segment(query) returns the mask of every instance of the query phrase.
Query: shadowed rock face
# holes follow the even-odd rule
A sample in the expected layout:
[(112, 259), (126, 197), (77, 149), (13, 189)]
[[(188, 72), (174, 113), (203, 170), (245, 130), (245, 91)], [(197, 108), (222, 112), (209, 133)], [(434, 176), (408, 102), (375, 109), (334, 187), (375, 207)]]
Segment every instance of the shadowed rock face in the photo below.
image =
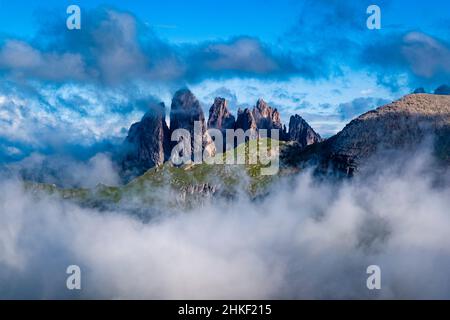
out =
[(255, 130), (257, 132), (262, 129), (268, 130), (267, 134), (270, 138), (271, 134), (270, 129), (279, 129), (279, 140), (287, 140), (287, 135), (285, 126), (283, 126), (278, 110), (271, 107), (263, 100), (259, 99), (256, 104), (251, 111), (247, 108), (243, 110), (239, 109), (238, 112), (238, 118), (236, 122), (236, 129), (242, 129), (245, 131), (249, 129)]
[(309, 145), (322, 141), (320, 135), (315, 132), (303, 118), (298, 115), (290, 116), (288, 141), (294, 141), (298, 143), (301, 148), (303, 148)]
[(214, 102), (209, 111), (208, 128), (213, 128), (221, 130), (223, 133), (227, 129), (234, 129), (235, 123), (235, 117), (230, 113), (227, 105), (227, 101), (223, 98), (217, 97)]
[(124, 152), (121, 165), (125, 176), (135, 176), (143, 173), (150, 168), (160, 165), (169, 158), (169, 153), (170, 147), (169, 143), (170, 139), (169, 130), (165, 121), (165, 107), (163, 103), (152, 103), (149, 110), (144, 116), (140, 122), (135, 123), (130, 127), (128, 135), (124, 143)]
[(266, 130), (274, 129), (278, 129), (282, 130), (283, 126), (281, 122), (280, 115), (277, 109), (274, 109), (267, 104), (263, 99), (259, 99), (256, 104), (253, 110), (253, 113), (258, 129), (268, 129)]
[(205, 131), (206, 130), (204, 122), (205, 122), (205, 118), (201, 107), (199, 102), (193, 94), (187, 89), (182, 89), (176, 92), (172, 100), (170, 116), (170, 128), (172, 132), (177, 129), (182, 128), (193, 132), (194, 126), (194, 121), (200, 121), (202, 125), (202, 130)]
[[(170, 116), (170, 129), (166, 126), (164, 104), (152, 104), (149, 110), (139, 123), (132, 124), (122, 150), (121, 164), (123, 176), (127, 179), (141, 174), (153, 167), (160, 165), (172, 157), (172, 162), (181, 163), (187, 159), (179, 159), (190, 153), (190, 160), (202, 160), (202, 155), (213, 156), (216, 152), (216, 145), (207, 130), (204, 114), (198, 99), (187, 89), (183, 89), (176, 92), (172, 100)], [(245, 139), (253, 139), (263, 134), (259, 130), (266, 129), (269, 137), (271, 128), (279, 130), (279, 140), (296, 140), (301, 147), (320, 141), (320, 137), (299, 115), (291, 118), (289, 136), (284, 125), (282, 125), (279, 112), (260, 98), (253, 109), (239, 109), (237, 119), (229, 112), (226, 99), (217, 97), (209, 110), (208, 128), (221, 130), (214, 132), (215, 136), (222, 134), (223, 140), (223, 150), (236, 147), (236, 136), (227, 144), (226, 129), (241, 129), (245, 131), (250, 129), (251, 133)], [(182, 135), (189, 133), (190, 141), (182, 141), (182, 137), (175, 138), (174, 134), (177, 129), (182, 129)], [(200, 158), (195, 158), (195, 155), (200, 155)], [(171, 142), (172, 137), (177, 140)]]
[[(258, 130), (254, 116), (250, 109), (246, 108), (243, 110), (239, 107), (237, 114), (237, 118), (235, 126), (236, 131), (237, 130), (243, 130), (247, 136), (244, 138), (247, 140), (251, 139), (249, 140), (256, 139), (258, 136)], [(236, 147), (236, 143), (235, 145), (232, 147)]]
[[(217, 129), (221, 131), (222, 135), (223, 147), (222, 146), (223, 151), (226, 150), (226, 129), (235, 129), (235, 118), (230, 112), (227, 105), (227, 101), (224, 98), (216, 97), (213, 104), (210, 108), (209, 113), (208, 125), (208, 129)], [(230, 146), (234, 148), (234, 145)]]
[(243, 110), (239, 108), (236, 123), (236, 129), (241, 129), (245, 131), (250, 129), (256, 131), (257, 127), (255, 119), (252, 112), (247, 108)]
[[(215, 151), (214, 145), (212, 140), (206, 132), (206, 126), (204, 114), (199, 102), (189, 89), (183, 89), (176, 92), (172, 100), (170, 116), (170, 130), (171, 134), (178, 129), (185, 129), (191, 134), (191, 140), (189, 144), (179, 152), (179, 156), (183, 156), (184, 154), (188, 154), (188, 150), (185, 148), (189, 147), (190, 149), (191, 158), (193, 159), (195, 153), (206, 151), (209, 155), (213, 155)], [(199, 127), (197, 134), (194, 130), (195, 121), (199, 123)], [(196, 148), (195, 139), (201, 140), (203, 141), (199, 144), (201, 148)], [(172, 141), (171, 146), (172, 148), (180, 142), (178, 141)]]

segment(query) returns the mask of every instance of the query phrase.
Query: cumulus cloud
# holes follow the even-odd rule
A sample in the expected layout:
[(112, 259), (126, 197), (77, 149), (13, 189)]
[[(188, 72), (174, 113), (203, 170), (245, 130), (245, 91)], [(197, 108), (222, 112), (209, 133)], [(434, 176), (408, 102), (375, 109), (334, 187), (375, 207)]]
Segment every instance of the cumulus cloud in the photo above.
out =
[[(337, 76), (345, 76), (349, 69), (365, 71), (377, 77), (380, 84), (396, 91), (406, 87), (412, 89), (419, 86), (430, 85), (435, 87), (449, 79), (449, 38), (438, 38), (433, 31), (423, 31), (415, 25), (407, 28), (402, 25), (396, 25), (393, 31), (393, 25), (387, 16), (383, 16), (383, 28), (376, 32), (367, 29), (366, 24), (367, 15), (366, 10), (369, 5), (374, 4), (370, 1), (346, 2), (331, 0), (311, 1), (307, 0), (300, 14), (298, 22), (279, 40), (289, 46), (294, 53), (296, 64), (300, 75), (305, 78), (317, 80)], [(392, 4), (386, 1), (378, 1), (377, 5), (381, 7), (383, 12), (388, 12)], [(449, 29), (445, 22), (438, 26), (443, 30)]]
[[(348, 68), (355, 67), (355, 58), (365, 45), (361, 36), (366, 30), (366, 9), (372, 2), (364, 0), (355, 2), (331, 0), (322, 0), (318, 1), (306, 0), (295, 24), (280, 38), (281, 42), (292, 48), (301, 77), (314, 80), (331, 78), (344, 75)], [(385, 1), (378, 1), (378, 5), (387, 8), (389, 4)]]
[(85, 80), (87, 76), (83, 59), (80, 54), (68, 53), (60, 54), (52, 52), (43, 52), (22, 41), (14, 40), (8, 40), (0, 50), (0, 70), (6, 71), (10, 71), (13, 76), (23, 79), (24, 77), (39, 78), (58, 81)]
[[(398, 91), (400, 87), (437, 86), (448, 79), (449, 51), (448, 41), (420, 31), (398, 31), (394, 33), (388, 28), (366, 37), (368, 31), (365, 26), (366, 10), (371, 1), (361, 1), (357, 3), (345, 3), (341, 1), (326, 0), (322, 1), (306, 1), (299, 15), (298, 22), (274, 43), (266, 43), (260, 39), (243, 35), (227, 39), (216, 39), (204, 42), (175, 44), (159, 38), (152, 28), (130, 13), (103, 7), (83, 12), (83, 30), (71, 31), (61, 27), (59, 20), (42, 22), (43, 26), (39, 32), (39, 36), (27, 42), (9, 37), (4, 38), (0, 47), (0, 72), (7, 77), (22, 81), (31, 79), (51, 82), (86, 81), (106, 85), (117, 85), (140, 81), (145, 81), (157, 84), (180, 86), (190, 83), (196, 83), (209, 79), (239, 78), (284, 79), (295, 77), (311, 80), (330, 79), (347, 75), (349, 70), (368, 71), (379, 79), (379, 83)], [(389, 8), (389, 2), (377, 3), (385, 9)]]
[(89, 30), (92, 38), (90, 40), (93, 45), (93, 52), (101, 78), (111, 82), (116, 82), (122, 80), (127, 80), (131, 77), (138, 75), (147, 65), (146, 57), (139, 46), (137, 39), (137, 28), (135, 18), (129, 14), (112, 11), (108, 11), (105, 20), (101, 21), (95, 30)]
[(24, 87), (6, 82), (0, 85), (0, 157), (0, 163), (24, 157), (32, 153), (72, 155), (81, 158), (92, 157), (95, 153), (107, 150), (111, 151), (111, 147), (122, 142), (130, 125), (139, 119), (148, 109), (148, 103), (152, 98), (151, 92), (141, 91), (137, 88), (132, 87), (108, 89), (92, 85), (83, 85), (67, 84), (55, 86), (38, 84)]
[(259, 76), (263, 75), (267, 76), (274, 75), (293, 75), (298, 71), (289, 55), (282, 56), (274, 54), (268, 46), (262, 44), (258, 39), (245, 37), (239, 37), (229, 41), (219, 42), (212, 42), (204, 44), (192, 50), (191, 54), (187, 57), (186, 61), (190, 63), (189, 75), (193, 77), (220, 76), (234, 75), (238, 76), (242, 75)]
[(374, 71), (378, 76), (381, 82), (392, 87), (395, 90), (399, 85), (399, 81), (402, 81), (399, 75), (405, 74), (409, 77), (408, 81), (411, 86), (429, 85), (436, 86), (446, 81), (450, 76), (450, 47), (448, 43), (443, 40), (436, 38), (422, 32), (408, 32), (400, 34), (390, 34), (387, 36), (381, 36), (378, 40), (364, 48), (361, 53), (362, 62)]
[(402, 51), (406, 59), (410, 65), (414, 73), (419, 76), (429, 78), (434, 76), (437, 74), (442, 72), (446, 74), (450, 74), (450, 47), (430, 36), (419, 32), (412, 32), (405, 35), (403, 39), (404, 41), (404, 46), (402, 47)]
[[(399, 166), (339, 184), (315, 181), (307, 172), (292, 181), (277, 186), (268, 198), (253, 203), (243, 198), (232, 203), (217, 201), (186, 214), (176, 214), (145, 223), (130, 215), (95, 211), (53, 198), (36, 198), (25, 192), (17, 181), (2, 181), (0, 188), (1, 219), (0, 232), (0, 297), (5, 298), (186, 298), (449, 298), (450, 239), (448, 232), (450, 226), (448, 173), (438, 175), (446, 183), (436, 183), (435, 176), (429, 168), (431, 160), (426, 156), (409, 156), (407, 162), (399, 161)], [(82, 267), (82, 292), (65, 290), (65, 269), (70, 263)], [(369, 292), (366, 287), (366, 267), (373, 264), (380, 265), (382, 272), (382, 290)], [(383, 165), (396, 162), (382, 161)]]
[(171, 81), (178, 84), (188, 81), (197, 81), (212, 77), (250, 76), (259, 77), (284, 77), (295, 74), (297, 70), (288, 52), (284, 54), (277, 53), (257, 38), (237, 37), (230, 40), (216, 40), (193, 45), (187, 44), (174, 45), (159, 38), (150, 27), (129, 13), (107, 8), (101, 8), (85, 12), (83, 16), (83, 29), (74, 31), (63, 29), (58, 22), (45, 22), (45, 26), (37, 39), (30, 43), (8, 38), (0, 49), (0, 69), (5, 75), (49, 81), (91, 81), (109, 85), (114, 85), (141, 80), (159, 82)]

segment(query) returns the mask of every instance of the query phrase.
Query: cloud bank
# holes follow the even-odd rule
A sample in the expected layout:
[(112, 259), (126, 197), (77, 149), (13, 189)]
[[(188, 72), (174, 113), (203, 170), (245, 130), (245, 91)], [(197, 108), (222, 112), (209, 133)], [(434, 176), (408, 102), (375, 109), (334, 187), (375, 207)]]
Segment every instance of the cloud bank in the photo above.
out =
[(376, 40), (361, 51), (361, 63), (367, 66), (369, 70), (375, 72), (380, 82), (390, 87), (395, 90), (402, 85), (399, 75), (406, 73), (409, 77), (410, 86), (427, 86), (433, 89), (440, 83), (445, 83), (449, 81), (450, 77), (450, 44), (445, 40), (436, 38), (422, 32), (409, 31), (399, 34), (390, 34), (382, 36), (378, 36)]
[[(197, 83), (207, 79), (239, 78), (284, 79), (295, 77), (316, 81), (346, 76), (350, 70), (367, 72), (379, 78), (379, 82), (395, 91), (400, 86), (423, 86), (428, 85), (436, 87), (449, 79), (450, 72), (448, 68), (450, 53), (448, 38), (441, 39), (418, 28), (413, 29), (399, 26), (394, 32), (389, 24), (377, 33), (366, 29), (366, 8), (372, 2), (344, 3), (340, 1), (312, 1), (306, 0), (299, 14), (297, 23), (280, 36), (277, 42), (267, 43), (258, 38), (244, 35), (237, 35), (228, 39), (217, 39), (195, 43), (172, 43), (159, 37), (154, 30), (131, 13), (106, 7), (83, 11), (83, 25), (81, 30), (67, 30), (61, 22), (66, 18), (57, 14), (55, 20), (43, 21), (36, 37), (28, 41), (6, 36), (0, 42), (0, 72), (9, 79), (25, 82), (31, 79), (54, 82), (88, 82), (105, 85), (118, 85), (138, 81), (169, 84), (179, 86), (188, 83)], [(406, 82), (401, 84), (396, 81), (394, 75), (407, 77)], [(377, 5), (389, 11), (390, 3), (383, 1)]]
[(151, 28), (130, 13), (106, 8), (83, 12), (83, 26), (81, 30), (68, 30), (59, 23), (62, 18), (44, 24), (38, 38), (31, 43), (7, 37), (0, 49), (0, 70), (9, 77), (22, 81), (32, 79), (57, 82), (72, 81), (87, 81), (109, 85), (114, 85), (141, 80), (157, 82), (169, 81), (177, 84), (189, 81), (197, 81), (212, 77), (246, 76), (276, 78), (292, 75), (298, 71), (290, 55), (278, 53), (256, 38), (240, 36), (227, 40), (218, 40), (196, 44), (172, 44), (159, 38)]
[[(25, 192), (17, 181), (2, 181), (0, 188), (0, 219), (0, 298), (170, 298), (174, 299), (221, 298), (415, 298), (450, 298), (450, 256), (449, 173), (433, 172), (430, 158), (422, 154), (409, 155), (407, 162), (392, 158), (379, 164), (394, 163), (391, 167), (339, 184), (316, 181), (306, 172), (291, 181), (278, 185), (269, 197), (258, 202), (251, 202), (244, 198), (232, 203), (217, 201), (183, 214), (174, 214), (145, 223), (124, 213), (102, 212), (80, 207), (53, 197), (39, 198)], [(65, 268), (72, 263), (82, 268), (82, 291), (75, 292), (65, 289)], [(380, 265), (382, 272), (382, 290), (370, 292), (366, 287), (366, 267), (373, 264)]]

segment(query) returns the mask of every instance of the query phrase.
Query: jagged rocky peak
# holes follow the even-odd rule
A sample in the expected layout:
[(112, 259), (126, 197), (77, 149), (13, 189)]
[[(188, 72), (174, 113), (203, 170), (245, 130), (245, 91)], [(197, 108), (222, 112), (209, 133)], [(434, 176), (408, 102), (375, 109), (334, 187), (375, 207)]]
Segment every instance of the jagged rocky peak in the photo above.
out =
[[(185, 129), (190, 133), (191, 137), (190, 143), (186, 144), (186, 148), (180, 151), (178, 155), (182, 156), (188, 152), (187, 148), (189, 147), (191, 156), (193, 157), (194, 153), (206, 151), (211, 157), (215, 152), (214, 144), (211, 138), (207, 133), (205, 119), (203, 111), (199, 102), (192, 92), (189, 89), (185, 88), (176, 92), (172, 100), (170, 116), (170, 128), (171, 134), (178, 129)], [(195, 139), (202, 139), (201, 146), (201, 151), (199, 148), (195, 148), (198, 144), (194, 143)], [(172, 141), (172, 148), (180, 142), (181, 141)], [(195, 125), (196, 121), (198, 126), (198, 132), (195, 131)]]
[(204, 128), (204, 124), (205, 118), (202, 109), (199, 102), (192, 92), (189, 89), (185, 88), (177, 91), (174, 95), (172, 100), (170, 116), (170, 127), (171, 131), (181, 128), (190, 130), (194, 125), (194, 121), (201, 121)]
[(140, 121), (133, 124), (130, 128), (124, 143), (123, 154), (121, 164), (125, 177), (130, 177), (142, 174), (152, 167), (160, 165), (169, 158), (170, 144), (169, 146), (170, 136), (170, 132), (165, 120), (165, 107), (164, 103), (150, 102), (149, 109)]
[[(189, 160), (203, 161), (203, 154), (207, 157), (216, 155), (216, 149), (221, 147), (212, 139), (211, 134), (216, 140), (218, 132), (209, 133), (202, 108), (198, 100), (190, 90), (185, 88), (178, 91), (173, 95), (170, 114), (170, 130), (165, 121), (165, 108), (163, 103), (157, 103), (153, 102), (149, 104), (149, 110), (140, 121), (132, 125), (124, 144), (125, 144), (121, 165), (126, 178), (138, 175), (153, 167), (158, 166), (170, 159), (175, 163), (184, 163)], [(245, 131), (250, 130), (250, 134), (245, 139), (252, 139), (263, 136), (262, 129), (268, 130), (267, 136), (281, 140), (295, 140), (303, 147), (321, 140), (319, 135), (302, 119), (298, 116), (291, 118), (289, 135), (286, 131), (286, 127), (282, 124), (278, 110), (269, 106), (264, 100), (260, 99), (252, 109), (247, 108), (238, 110), (237, 119), (232, 115), (224, 98), (216, 97), (209, 111), (208, 128), (220, 130), (223, 135), (222, 146), (224, 150), (236, 147), (234, 140), (229, 143), (226, 136), (226, 129), (241, 129)], [(279, 129), (280, 133), (277, 138), (271, 135), (270, 129)], [(187, 132), (190, 136), (190, 141), (184, 140)], [(171, 141), (172, 137), (176, 141)]]
[(216, 97), (209, 111), (208, 129), (216, 129), (221, 131), (222, 137), (222, 145), (215, 140), (214, 139), (216, 149), (222, 149), (224, 152), (227, 148), (227, 144), (229, 148), (233, 148), (235, 143), (227, 143), (226, 133), (226, 129), (234, 129), (236, 121), (234, 116), (229, 111), (226, 99), (220, 97)]
[(257, 103), (253, 110), (253, 113), (258, 129), (281, 129), (283, 128), (280, 115), (277, 109), (271, 107), (262, 99), (258, 99)]
[(309, 145), (323, 141), (319, 134), (315, 132), (309, 124), (300, 116), (296, 114), (296, 115), (290, 117), (289, 127), (288, 140), (295, 141), (303, 148)]
[(213, 128), (218, 129), (225, 133), (225, 129), (234, 129), (235, 125), (235, 118), (230, 112), (228, 108), (227, 101), (225, 98), (216, 97), (209, 111), (208, 128)]
[(257, 127), (255, 119), (251, 110), (247, 108), (243, 109), (239, 108), (238, 110), (236, 124), (236, 129), (241, 129), (245, 131), (250, 129), (256, 131)]
[(272, 109), (261, 97), (260, 99), (258, 99), (256, 104), (255, 107), (255, 114), (259, 114), (262, 117), (267, 118), (270, 116)]
[(286, 128), (282, 125), (280, 114), (277, 109), (270, 106), (262, 99), (258, 99), (256, 104), (251, 111), (247, 108), (243, 110), (241, 109), (238, 110), (238, 115), (236, 123), (236, 128), (246, 130), (251, 129), (257, 132), (262, 129), (270, 130), (266, 133), (270, 136), (271, 132), (269, 131), (272, 129), (279, 129), (279, 140), (286, 140), (287, 138)]

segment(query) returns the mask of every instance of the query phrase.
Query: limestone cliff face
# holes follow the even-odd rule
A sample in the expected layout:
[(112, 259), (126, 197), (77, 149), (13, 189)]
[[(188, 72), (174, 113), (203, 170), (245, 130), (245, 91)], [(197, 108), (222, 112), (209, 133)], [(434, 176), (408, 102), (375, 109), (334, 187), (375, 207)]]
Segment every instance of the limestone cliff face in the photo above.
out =
[(250, 129), (255, 130), (257, 129), (256, 121), (255, 120), (253, 114), (250, 109), (246, 108), (244, 109), (239, 108), (238, 111), (236, 123), (236, 129), (241, 129), (245, 131)]
[[(213, 141), (206, 131), (207, 130), (205, 120), (204, 114), (199, 102), (189, 89), (182, 89), (176, 92), (172, 100), (170, 116), (170, 126), (171, 138), (176, 130), (181, 129), (187, 130), (191, 137), (191, 141), (186, 142), (182, 148), (176, 152), (172, 152), (172, 156), (179, 158), (189, 154), (191, 155), (191, 159), (194, 159), (195, 154), (200, 155), (204, 152), (210, 156), (215, 155), (215, 149)], [(171, 145), (172, 149), (181, 142), (182, 138), (176, 141), (172, 141)], [(195, 128), (195, 124), (197, 124), (197, 128)]]
[[(250, 130), (250, 134), (246, 139), (254, 139), (262, 135), (265, 128), (269, 137), (272, 129), (279, 130), (278, 139), (284, 141), (295, 140), (299, 146), (304, 147), (321, 141), (320, 136), (299, 116), (291, 117), (288, 134), (281, 120), (280, 114), (277, 109), (271, 107), (260, 98), (252, 109), (238, 109), (237, 119), (232, 115), (224, 98), (216, 97), (209, 110), (209, 118), (206, 125), (204, 113), (198, 100), (188, 89), (181, 89), (174, 94), (172, 101), (170, 115), (170, 130), (165, 121), (165, 108), (163, 103), (153, 103), (149, 106), (149, 110), (140, 121), (132, 125), (124, 144), (121, 161), (122, 171), (126, 177), (133, 177), (141, 174), (153, 167), (158, 166), (171, 159), (174, 164), (181, 164), (191, 160), (203, 161), (203, 156), (210, 157), (229, 148), (236, 148), (235, 141), (230, 141), (231, 146), (226, 146), (226, 129), (241, 129), (245, 131)], [(223, 139), (222, 150), (217, 150), (216, 145), (206, 129), (218, 129)], [(190, 136), (189, 141), (183, 139), (187, 132)]]
[(213, 106), (211, 106), (209, 111), (208, 128), (213, 128), (218, 129), (224, 132), (227, 129), (234, 129), (235, 123), (235, 118), (229, 111), (226, 99), (218, 97), (214, 100)]
[(133, 124), (130, 128), (123, 147), (123, 155), (121, 165), (126, 176), (135, 176), (143, 173), (150, 168), (160, 165), (169, 158), (169, 143), (170, 139), (169, 130), (165, 121), (165, 107), (163, 103), (151, 103), (149, 110), (139, 122)]
[(263, 99), (259, 99), (256, 104), (251, 110), (247, 108), (243, 110), (241, 109), (238, 110), (238, 117), (236, 123), (236, 129), (242, 129), (245, 131), (249, 129), (256, 132), (255, 136), (261, 135), (262, 129), (267, 131), (267, 136), (271, 136), (271, 129), (279, 130), (279, 140), (286, 140), (287, 138), (286, 128), (282, 124), (280, 115), (277, 109), (269, 106)]
[(301, 148), (303, 148), (309, 145), (322, 141), (320, 135), (315, 132), (311, 127), (303, 118), (298, 115), (290, 116), (289, 129), (288, 140), (297, 142)]
[(255, 119), (256, 125), (258, 129), (266, 129), (268, 130), (273, 129), (277, 129), (282, 130), (283, 128), (278, 110), (269, 106), (263, 99), (259, 99), (254, 107), (252, 112)]
[[(210, 108), (209, 113), (208, 125), (208, 129), (216, 129), (221, 131), (222, 137), (222, 149), (226, 150), (227, 146), (226, 145), (226, 130), (235, 128), (235, 118), (230, 112), (228, 108), (227, 102), (224, 98), (216, 97), (213, 104)], [(230, 146), (231, 148), (235, 146)], [(217, 148), (217, 142), (216, 145)]]
[(235, 126), (235, 129), (241, 129), (245, 132), (249, 132), (250, 133), (249, 138), (254, 140), (257, 136), (257, 127), (255, 119), (252, 112), (247, 108), (243, 109), (239, 108), (238, 111), (237, 118)]

